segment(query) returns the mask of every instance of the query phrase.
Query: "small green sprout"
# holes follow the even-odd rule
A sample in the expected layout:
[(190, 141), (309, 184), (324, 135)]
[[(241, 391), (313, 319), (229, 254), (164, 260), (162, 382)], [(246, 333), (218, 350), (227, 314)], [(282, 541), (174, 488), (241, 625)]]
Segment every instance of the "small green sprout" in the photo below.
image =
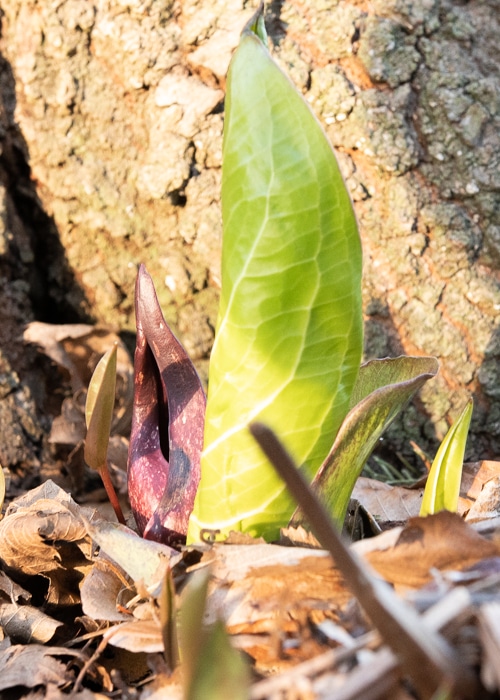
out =
[(465, 448), (473, 409), (473, 403), (471, 398), (461, 413), (449, 429), (438, 450), (430, 470), (423, 496), (420, 515), (424, 516), (445, 510), (457, 512)]
[(89, 385), (85, 408), (85, 416), (87, 428), (84, 451), (84, 456), (86, 463), (100, 474), (109, 499), (120, 523), (125, 524), (125, 520), (108, 470), (107, 453), (115, 400), (117, 355), (117, 345), (115, 344), (111, 350), (104, 354), (95, 369)]
[(183, 594), (180, 612), (180, 638), (185, 700), (219, 700), (224, 697), (233, 700), (247, 700), (249, 685), (249, 671), (241, 655), (231, 644), (223, 621), (219, 619), (207, 626), (203, 621), (208, 593), (210, 571), (206, 569), (198, 572), (192, 577)]

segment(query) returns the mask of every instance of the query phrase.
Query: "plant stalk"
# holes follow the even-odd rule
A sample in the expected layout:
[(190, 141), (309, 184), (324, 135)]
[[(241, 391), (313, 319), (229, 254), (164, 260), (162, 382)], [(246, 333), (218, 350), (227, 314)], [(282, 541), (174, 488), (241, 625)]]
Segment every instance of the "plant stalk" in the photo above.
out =
[(126, 525), (126, 523), (121, 506), (118, 499), (115, 489), (110, 476), (108, 466), (106, 461), (98, 471), (100, 475), (108, 497), (120, 524)]

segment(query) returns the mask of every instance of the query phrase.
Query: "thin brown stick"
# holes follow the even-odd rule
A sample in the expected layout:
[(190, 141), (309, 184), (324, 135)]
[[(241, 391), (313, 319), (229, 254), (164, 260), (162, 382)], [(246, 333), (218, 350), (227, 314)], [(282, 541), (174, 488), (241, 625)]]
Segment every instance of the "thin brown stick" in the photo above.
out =
[(458, 689), (462, 697), (477, 697), (478, 683), (472, 672), (461, 664), (454, 651), (442, 637), (422, 621), (416, 611), (398, 597), (386, 583), (374, 577), (364, 562), (346, 546), (328, 514), (279, 440), (268, 427), (260, 423), (252, 423), (250, 431), (304, 512), (313, 532), (318, 540), (330, 553), (349, 586), (385, 641), (399, 659), (403, 669), (411, 678), (423, 698), (431, 698), (439, 688)]

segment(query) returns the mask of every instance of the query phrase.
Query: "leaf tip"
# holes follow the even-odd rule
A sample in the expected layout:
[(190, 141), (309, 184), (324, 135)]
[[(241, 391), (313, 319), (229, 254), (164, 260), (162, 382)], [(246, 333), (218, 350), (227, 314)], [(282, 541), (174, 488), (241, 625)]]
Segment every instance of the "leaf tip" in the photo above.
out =
[(242, 36), (249, 34), (253, 34), (259, 38), (266, 47), (268, 39), (264, 19), (264, 2), (262, 0), (259, 5), (255, 13), (247, 23), (243, 29)]

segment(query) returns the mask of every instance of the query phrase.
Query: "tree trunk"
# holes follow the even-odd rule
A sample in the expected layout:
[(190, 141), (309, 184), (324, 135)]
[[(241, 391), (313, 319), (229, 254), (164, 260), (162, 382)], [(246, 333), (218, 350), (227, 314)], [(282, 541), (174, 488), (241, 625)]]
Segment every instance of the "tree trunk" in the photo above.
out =
[[(14, 343), (22, 323), (33, 318), (58, 323), (91, 318), (109, 326), (133, 331), (133, 291), (138, 264), (144, 262), (157, 284), (162, 307), (201, 371), (205, 375), (217, 310), (221, 224), (219, 202), (224, 76), (241, 29), (254, 10), (242, 0), (72, 0), (2, 0), (1, 80), (2, 122), (0, 270), (6, 320), (1, 345), (7, 373), (20, 372), (17, 389), (41, 408), (28, 376), (34, 356)], [(274, 55), (309, 101), (335, 147), (357, 211), (364, 247), (365, 267), (366, 357), (406, 354), (434, 354), (441, 362), (440, 376), (428, 384), (385, 440), (391, 449), (411, 454), (410, 440), (431, 453), (471, 393), (475, 405), (468, 454), (475, 458), (500, 455), (500, 348), (497, 338), (500, 258), (498, 0), (317, 0), (313, 3), (274, 0), (265, 13)], [(27, 453), (10, 454), (2, 445), (0, 457), (8, 465), (36, 458), (43, 426), (34, 426)]]

